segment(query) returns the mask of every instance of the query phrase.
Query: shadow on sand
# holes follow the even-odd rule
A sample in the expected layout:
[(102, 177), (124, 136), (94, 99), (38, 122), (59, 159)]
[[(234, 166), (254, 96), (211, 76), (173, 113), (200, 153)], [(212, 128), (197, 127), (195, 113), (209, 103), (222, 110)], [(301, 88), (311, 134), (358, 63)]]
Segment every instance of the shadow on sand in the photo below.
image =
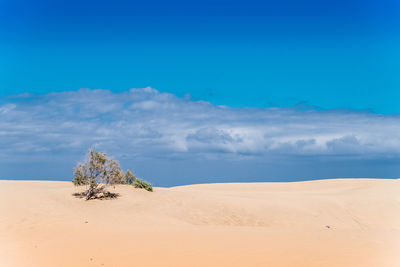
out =
[(94, 199), (106, 200), (107, 199), (115, 199), (119, 197), (120, 195), (121, 194), (109, 192), (108, 191), (101, 194), (95, 195), (97, 196), (92, 196), (91, 198), (87, 199), (87, 194), (84, 190), (83, 192), (78, 192), (71, 194), (77, 198), (83, 198), (87, 200)]

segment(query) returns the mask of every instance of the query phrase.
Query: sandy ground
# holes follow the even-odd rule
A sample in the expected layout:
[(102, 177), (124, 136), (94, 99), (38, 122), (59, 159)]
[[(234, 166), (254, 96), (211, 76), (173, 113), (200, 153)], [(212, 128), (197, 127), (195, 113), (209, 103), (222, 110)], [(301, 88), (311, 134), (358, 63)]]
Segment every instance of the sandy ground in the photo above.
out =
[(400, 180), (354, 179), (338, 179), (290, 183), (242, 183), (196, 185), (167, 188), (156, 188), (153, 193), (127, 186), (119, 186), (112, 190), (122, 194), (118, 199), (85, 201), (71, 196), (84, 188), (76, 188), (69, 182), (0, 181), (0, 267), (27, 266), (31, 267), (78, 266), (306, 266), (396, 266), (400, 266)]

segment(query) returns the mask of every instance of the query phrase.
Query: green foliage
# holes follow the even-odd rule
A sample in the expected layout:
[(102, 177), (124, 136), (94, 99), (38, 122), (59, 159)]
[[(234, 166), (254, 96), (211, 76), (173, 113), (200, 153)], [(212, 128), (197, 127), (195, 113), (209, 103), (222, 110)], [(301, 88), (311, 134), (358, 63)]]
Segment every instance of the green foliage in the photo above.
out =
[(88, 180), (86, 176), (85, 175), (85, 170), (87, 167), (85, 164), (79, 163), (75, 169), (74, 173), (74, 177), (73, 181), (72, 181), (75, 186), (85, 185), (86, 184)]
[(127, 184), (133, 184), (135, 182), (136, 178), (134, 174), (129, 170), (128, 169), (125, 175), (125, 180)]
[(137, 178), (136, 178), (134, 182), (133, 186), (137, 188), (142, 188), (150, 192), (154, 191), (153, 190), (152, 185), (148, 182), (144, 180)]

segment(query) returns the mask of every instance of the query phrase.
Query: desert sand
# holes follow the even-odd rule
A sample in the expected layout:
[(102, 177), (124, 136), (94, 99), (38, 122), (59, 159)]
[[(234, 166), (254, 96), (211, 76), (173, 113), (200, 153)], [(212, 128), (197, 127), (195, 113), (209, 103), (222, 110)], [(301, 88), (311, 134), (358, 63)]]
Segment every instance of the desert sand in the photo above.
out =
[(396, 266), (400, 266), (400, 180), (368, 179), (334, 179), (291, 183), (240, 183), (195, 185), (166, 188), (156, 188), (153, 193), (127, 186), (118, 186), (110, 189), (121, 194), (117, 199), (86, 201), (71, 195), (85, 188), (74, 187), (71, 182), (39, 181), (0, 181), (0, 267), (27, 266), (31, 267), (80, 266), (308, 266)]

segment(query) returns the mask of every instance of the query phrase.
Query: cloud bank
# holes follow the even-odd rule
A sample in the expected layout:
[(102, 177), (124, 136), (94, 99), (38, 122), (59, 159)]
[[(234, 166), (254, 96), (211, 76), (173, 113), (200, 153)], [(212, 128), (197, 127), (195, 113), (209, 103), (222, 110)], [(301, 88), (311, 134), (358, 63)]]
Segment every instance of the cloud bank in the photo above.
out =
[(31, 95), (27, 94), (5, 97), (0, 104), (0, 160), (7, 163), (30, 162), (37, 160), (45, 162), (56, 156), (71, 159), (77, 156), (81, 158), (84, 152), (90, 147), (94, 146), (98, 149), (109, 153), (121, 160), (143, 161), (144, 159), (158, 161), (200, 160), (228, 162), (253, 161), (261, 162), (273, 157), (285, 160), (293, 160), (305, 158), (326, 158), (346, 160), (391, 160), (400, 157), (400, 117), (347, 110), (323, 110), (310, 107), (272, 108), (235, 108), (213, 105), (207, 102), (191, 100), (189, 96), (182, 98), (147, 87), (120, 93), (116, 93), (106, 90), (92, 90), (86, 89), (42, 95)]

